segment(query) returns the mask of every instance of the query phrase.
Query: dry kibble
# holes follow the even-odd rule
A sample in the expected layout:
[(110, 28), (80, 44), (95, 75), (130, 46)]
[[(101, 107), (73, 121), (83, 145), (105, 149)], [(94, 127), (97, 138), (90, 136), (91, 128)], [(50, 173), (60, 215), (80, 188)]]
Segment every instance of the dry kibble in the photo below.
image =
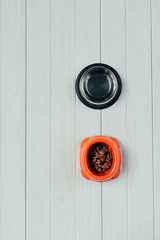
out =
[(100, 173), (102, 170), (103, 169), (99, 168), (96, 170)]
[(110, 148), (110, 147), (103, 143), (97, 143), (92, 146), (89, 152), (89, 163), (92, 170), (97, 173), (103, 173), (107, 171), (111, 168), (112, 164), (113, 156), (112, 157), (112, 152)]
[(101, 162), (101, 160), (99, 158), (96, 162), (96, 164), (102, 163)]
[(103, 165), (102, 164), (98, 164), (98, 167), (103, 168)]
[(108, 163), (105, 163), (103, 166), (103, 168), (108, 168)]
[(104, 155), (106, 151), (104, 150), (106, 149), (101, 149), (99, 152), (100, 155)]
[(95, 164), (94, 167), (97, 171), (98, 167), (99, 169), (98, 165)]
[(100, 157), (100, 158), (103, 163), (106, 159), (105, 155), (104, 155)]
[(95, 163), (96, 161), (96, 159), (92, 159), (92, 163)]
[(106, 158), (106, 163), (110, 163), (110, 160)]
[(96, 151), (95, 156), (99, 158), (100, 156), (99, 152), (97, 152)]

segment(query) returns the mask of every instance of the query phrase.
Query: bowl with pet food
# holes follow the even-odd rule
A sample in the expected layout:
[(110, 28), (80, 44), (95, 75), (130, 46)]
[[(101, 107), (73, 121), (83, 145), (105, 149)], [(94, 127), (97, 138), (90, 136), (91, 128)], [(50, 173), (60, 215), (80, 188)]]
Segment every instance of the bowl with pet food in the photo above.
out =
[(120, 145), (117, 139), (112, 137), (103, 136), (99, 135), (101, 136), (95, 136), (86, 138), (81, 142), (80, 159), (81, 172), (83, 177), (89, 180), (100, 182), (102, 182), (110, 180), (115, 178), (119, 176), (120, 171), (121, 159)]

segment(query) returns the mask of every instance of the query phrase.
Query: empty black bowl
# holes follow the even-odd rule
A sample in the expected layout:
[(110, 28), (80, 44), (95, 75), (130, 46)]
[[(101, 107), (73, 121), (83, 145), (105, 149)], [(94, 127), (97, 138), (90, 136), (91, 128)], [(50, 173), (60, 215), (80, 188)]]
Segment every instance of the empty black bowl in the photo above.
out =
[(115, 103), (119, 97), (121, 92), (122, 86), (121, 80), (119, 75), (116, 71), (116, 70), (106, 64), (96, 63), (97, 64), (92, 64), (84, 68), (79, 74), (76, 80), (75, 88), (76, 90), (77, 95), (81, 101), (82, 103), (91, 108), (96, 109), (103, 109), (109, 107)]

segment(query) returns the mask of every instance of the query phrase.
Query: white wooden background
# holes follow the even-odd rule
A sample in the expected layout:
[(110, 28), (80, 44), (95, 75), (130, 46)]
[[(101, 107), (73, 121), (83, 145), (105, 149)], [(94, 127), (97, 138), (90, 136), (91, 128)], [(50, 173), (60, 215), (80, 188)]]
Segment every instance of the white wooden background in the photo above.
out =
[[(160, 0), (13, 0), (0, 0), (0, 79), (1, 83), (0, 118), (1, 129), (0, 152), (0, 240), (138, 240), (160, 240), (160, 82)], [(87, 108), (76, 98), (74, 86), (76, 77), (80, 70), (87, 65), (96, 62), (102, 62), (113, 66), (119, 73), (122, 79), (123, 90), (119, 100), (111, 107), (102, 111), (98, 111)], [(120, 176), (116, 179), (102, 184), (86, 180), (81, 176), (79, 162), (80, 143), (83, 138), (99, 134), (114, 136), (120, 140), (122, 148), (122, 166)]]

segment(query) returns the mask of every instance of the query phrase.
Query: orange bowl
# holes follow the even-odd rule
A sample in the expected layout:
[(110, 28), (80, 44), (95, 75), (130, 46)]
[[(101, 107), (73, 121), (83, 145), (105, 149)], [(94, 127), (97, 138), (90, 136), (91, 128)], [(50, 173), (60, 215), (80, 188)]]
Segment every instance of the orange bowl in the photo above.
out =
[[(96, 136), (85, 138), (81, 143), (80, 160), (81, 172), (84, 178), (94, 181), (101, 182), (107, 181), (115, 178), (119, 176), (120, 170), (121, 160), (120, 145), (117, 139), (116, 139), (112, 137), (103, 136), (99, 135), (101, 136)], [(88, 156), (89, 156), (89, 151), (92, 146), (97, 143), (103, 143), (110, 147), (111, 148), (113, 157), (112, 164), (111, 168), (106, 172), (104, 173), (96, 173), (90, 168)]]

